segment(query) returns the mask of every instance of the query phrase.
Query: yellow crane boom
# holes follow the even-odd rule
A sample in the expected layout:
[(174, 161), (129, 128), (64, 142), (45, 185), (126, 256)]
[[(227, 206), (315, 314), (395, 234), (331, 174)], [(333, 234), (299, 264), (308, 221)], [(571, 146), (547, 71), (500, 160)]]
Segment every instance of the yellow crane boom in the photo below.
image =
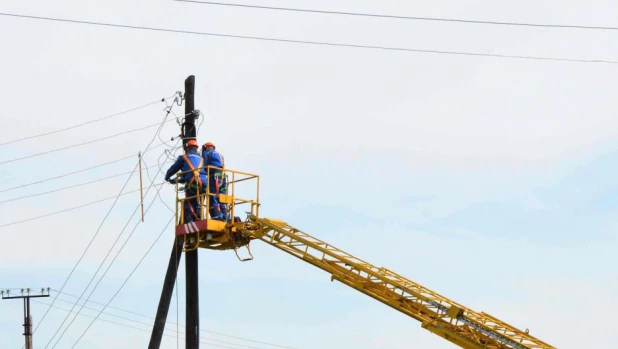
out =
[[(527, 330), (522, 331), (484, 312), (478, 313), (396, 273), (385, 268), (379, 268), (293, 227), (282, 221), (259, 217), (259, 175), (227, 169), (215, 168), (226, 173), (229, 185), (228, 194), (214, 193), (208, 188), (190, 197), (181, 198), (178, 193), (183, 189), (176, 185), (176, 236), (184, 236), (183, 251), (189, 251), (201, 248), (216, 250), (226, 250), (233, 249), (238, 256), (237, 248), (245, 246), (249, 249), (250, 240), (261, 240), (331, 274), (331, 280), (336, 280), (365, 294), (421, 322), (422, 327), (462, 348), (469, 349), (554, 349), (556, 348), (530, 335)], [(215, 196), (219, 198), (219, 202), (229, 206), (230, 219), (223, 221), (208, 219), (207, 215), (211, 202), (210, 198)], [(196, 221), (185, 223), (184, 201), (194, 197), (205, 204), (200, 211)], [(245, 184), (249, 181), (256, 181), (255, 196), (247, 199), (239, 198), (236, 186), (240, 183)], [(235, 214), (238, 205), (248, 206), (247, 219), (243, 223)]]
[(526, 331), (522, 331), (486, 313), (478, 313), (455, 302), (386, 268), (379, 268), (293, 227), (282, 221), (264, 218), (250, 214), (243, 228), (239, 229), (240, 233), (249, 238), (261, 240), (331, 274), (331, 280), (336, 280), (361, 292), (421, 322), (421, 327), (463, 348), (470, 349), (553, 349), (554, 347), (532, 336)]

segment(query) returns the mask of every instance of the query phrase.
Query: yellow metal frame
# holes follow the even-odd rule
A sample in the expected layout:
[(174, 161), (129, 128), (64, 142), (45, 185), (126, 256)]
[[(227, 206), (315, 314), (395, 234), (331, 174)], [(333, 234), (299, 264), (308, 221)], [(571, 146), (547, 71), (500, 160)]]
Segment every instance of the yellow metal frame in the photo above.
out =
[[(227, 194), (217, 194), (211, 191), (208, 183), (204, 183), (207, 190), (203, 192), (197, 191), (197, 195), (186, 197), (181, 197), (180, 192), (184, 190), (184, 184), (176, 182), (175, 187), (176, 194), (175, 207), (175, 216), (176, 226), (184, 223), (184, 201), (197, 198), (202, 209), (198, 214), (200, 220), (207, 220), (208, 230), (198, 232), (197, 237), (193, 234), (185, 235), (183, 251), (190, 251), (200, 248), (205, 248), (217, 250), (223, 250), (234, 249), (240, 261), (252, 260), (253, 256), (248, 246), (250, 239), (245, 238), (238, 233), (237, 226), (242, 226), (243, 222), (234, 222), (237, 211), (235, 206), (248, 205), (247, 214), (259, 217), (260, 206), (259, 202), (260, 188), (260, 180), (259, 175), (240, 171), (210, 166), (206, 166), (194, 169), (198, 171), (202, 169), (206, 169), (207, 181), (212, 170), (219, 170), (227, 180)], [(207, 198), (217, 196), (220, 202), (226, 204), (232, 221), (226, 222), (208, 218), (211, 201)], [(255, 181), (255, 196), (251, 198), (236, 197), (236, 184), (246, 181)], [(236, 250), (243, 246), (247, 246), (250, 258), (241, 258)], [(193, 170), (178, 172), (176, 178), (180, 178), (184, 174), (194, 172)]]
[[(478, 313), (398, 274), (385, 268), (380, 268), (355, 257), (299, 230), (282, 221), (259, 217), (259, 176), (251, 173), (213, 167), (231, 176), (232, 180), (228, 184), (228, 195), (210, 193), (210, 188), (204, 193), (198, 193), (195, 197), (179, 198), (179, 186), (176, 182), (176, 219), (177, 225), (184, 221), (184, 201), (196, 197), (204, 203), (200, 218), (207, 221), (207, 230), (198, 232), (195, 242), (195, 234), (185, 235), (184, 251), (194, 250), (199, 247), (217, 250), (233, 249), (239, 260), (244, 261), (253, 259), (248, 243), (253, 239), (259, 239), (331, 274), (331, 280), (336, 280), (369, 296), (421, 322), (421, 327), (465, 349), (554, 349), (556, 348), (530, 335), (527, 330), (522, 331), (484, 312)], [(217, 195), (220, 201), (229, 205), (232, 221), (224, 222), (207, 219), (210, 202), (205, 198)], [(255, 199), (245, 199), (236, 197), (235, 185), (246, 180), (257, 180)], [(245, 222), (234, 222), (236, 205), (250, 204), (250, 211)], [(242, 246), (246, 246), (250, 257), (242, 259), (236, 250)], [(209, 176), (211, 167), (205, 167)]]
[(430, 290), (385, 268), (379, 268), (355, 257), (325, 242), (315, 238), (281, 221), (249, 215), (247, 221), (240, 231), (250, 239), (259, 239), (304, 261), (324, 270), (332, 275), (330, 280), (336, 280), (361, 292), (421, 322), (422, 327), (462, 348), (471, 349), (554, 349), (556, 348), (530, 335), (527, 330), (522, 331), (486, 313), (478, 313)]

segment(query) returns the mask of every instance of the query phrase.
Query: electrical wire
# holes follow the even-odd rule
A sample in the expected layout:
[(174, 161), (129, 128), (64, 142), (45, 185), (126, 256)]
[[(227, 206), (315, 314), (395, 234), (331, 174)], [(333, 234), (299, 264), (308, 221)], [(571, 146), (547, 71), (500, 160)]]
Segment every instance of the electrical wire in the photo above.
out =
[[(0, 224), (0, 228), (2, 228), (18, 224), (24, 223), (43, 218), (66, 212), (74, 210), (99, 203), (110, 200), (116, 198), (116, 196), (111, 196), (109, 197), (77, 206), (43, 215), (28, 218), (28, 219), (21, 220), (1, 225)], [(120, 197), (132, 194), (140, 191), (140, 189), (130, 191), (119, 195)], [(167, 182), (160, 182), (162, 183), (157, 183), (157, 185), (161, 184)]]
[(311, 41), (266, 37), (237, 35), (220, 33), (192, 31), (129, 25), (98, 22), (66, 19), (18, 14), (0, 12), (0, 16), (2, 16), (40, 20), (61, 22), (120, 28), (172, 33), (229, 38), (300, 44), (304, 44), (320, 46), (339, 47), (405, 52), (424, 53), (461, 56), (482, 57), (529, 60), (556, 61), (579, 63), (591, 63), (618, 64), (618, 61), (602, 59), (580, 59), (553, 57), (498, 54), (471, 52), (440, 50), (420, 49), (396, 47), (367, 45), (315, 41)]
[(135, 158), (135, 154), (130, 156), (124, 157), (119, 159), (104, 163), (87, 168), (79, 170), (65, 174), (40, 180), (35, 182), (31, 182), (26, 184), (20, 185), (6, 189), (0, 190), (0, 193), (2, 193), (29, 186), (42, 183), (53, 180), (66, 177), (72, 175), (84, 172), (101, 167), (120, 162), (128, 159)]
[[(67, 278), (65, 282), (59, 291), (62, 291), (76, 267), (81, 261), (81, 260), (88, 250), (91, 245), (98, 234), (105, 220), (111, 211), (111, 207), (103, 221), (97, 230), (97, 231), (89, 243), (81, 257), (76, 264), (72, 271)], [(70, 314), (68, 314), (65, 318), (60, 326), (56, 331), (50, 340), (46, 345), (45, 348), (47, 348), (51, 342), (52, 342), (56, 335), (62, 327)], [(163, 126), (167, 121), (167, 114), (159, 124), (159, 128), (157, 130), (157, 134), (161, 130)], [(156, 138), (156, 133), (145, 148), (143, 153), (147, 152), (150, 147)], [(58, 344), (60, 340), (70, 325), (74, 321), (72, 321), (65, 329), (60, 336), (54, 347)], [(90, 282), (82, 294), (82, 296), (86, 292), (92, 281), (98, 272), (97, 270)], [(119, 195), (121, 194), (132, 175), (131, 175), (125, 184)], [(139, 162), (134, 167), (133, 174), (138, 167)], [(44, 316), (39, 323), (39, 325), (44, 321)], [(133, 216), (133, 214), (127, 223), (128, 224)], [(116, 200), (112, 206), (113, 208), (117, 200)], [(149, 190), (153, 183), (152, 181)], [(111, 252), (111, 248), (108, 253)], [(99, 270), (100, 268), (102, 266), (99, 266)], [(107, 259), (107, 255), (105, 259)], [(124, 232), (124, 227), (123, 230)], [(115, 242), (114, 245), (115, 247)], [(54, 300), (55, 302), (55, 297)], [(35, 331), (36, 333), (36, 328)]]
[[(258, 348), (247, 346), (240, 344), (222, 341), (217, 340), (203, 337), (200, 337), (201, 340), (200, 343), (205, 344), (216, 347), (223, 348), (236, 349), (238, 348), (234, 348), (211, 343), (204, 341), (212, 341), (232, 345), (249, 348), (256, 349), (261, 349)], [(153, 329), (145, 329), (113, 321), (106, 319), (99, 318), (95, 320), (98, 321), (109, 323), (120, 326), (145, 332), (151, 332)], [(37, 300), (31, 300), (34, 302), (51, 307), (65, 311), (71, 312), (69, 309), (62, 307), (56, 305), (52, 306), (48, 303)], [(127, 321), (134, 322), (152, 327), (151, 325), (141, 322), (117, 316), (107, 313), (105, 313), (106, 315), (123, 319)], [(95, 319), (95, 317), (90, 315), (82, 314), (78, 315), (89, 318)], [(163, 333), (164, 336), (174, 338), (175, 336), (168, 334)], [(174, 330), (170, 329), (166, 329), (166, 330), (174, 332)], [(89, 308), (88, 309), (95, 310), (97, 309)], [(176, 337), (180, 334), (177, 332)]]
[[(62, 291), (77, 268), (79, 264), (83, 259), (91, 246), (98, 235), (101, 229), (104, 224), (118, 201), (119, 198), (128, 184), (133, 175), (138, 167), (137, 163), (125, 182), (120, 191), (116, 196), (116, 198), (99, 225), (94, 235), (88, 244), (80, 257), (73, 267), (60, 289)], [(39, 323), (35, 329), (33, 334), (43, 322), (48, 312), (45, 312)], [(55, 296), (52, 302), (52, 306), (55, 302)]]
[[(224, 334), (216, 332), (203, 329), (200, 329), (201, 332), (207, 333), (224, 337), (226, 337), (244, 341), (276, 347), (287, 349), (297, 349), (289, 346), (280, 345), (267, 342), (259, 341), (254, 340), (246, 338)], [(151, 320), (155, 320), (154, 317), (142, 314), (133, 311), (111, 306), (107, 306), (109, 308), (130, 314), (143, 317)], [(64, 292), (60, 292), (56, 289), (52, 289), (52, 291), (77, 299), (76, 303), (84, 299), (79, 297), (75, 295)], [(166, 321), (167, 324), (176, 325), (176, 326), (185, 327), (185, 326), (181, 324), (177, 321), (178, 322)], [(102, 303), (90, 300), (87, 302), (99, 305), (106, 305)], [(113, 316), (112, 314), (104, 312), (106, 314)], [(66, 301), (64, 302), (70, 302), (71, 305), (74, 302)]]
[[(217, 332), (209, 331), (204, 329), (200, 329), (201, 333), (202, 332), (213, 334), (219, 336), (226, 337), (259, 344), (270, 345), (270, 346), (288, 349), (297, 349), (292, 347), (265, 342), (262, 342), (246, 338), (234, 336), (229, 335)], [(110, 306), (107, 307), (109, 308), (130, 314), (140, 316), (151, 320), (155, 320), (155, 318), (151, 316), (142, 314), (132, 311), (116, 307)], [(77, 302), (84, 299), (72, 294), (64, 292), (60, 292), (56, 289), (52, 289), (52, 291), (74, 298), (77, 298)], [(180, 326), (185, 328), (185, 326), (178, 323), (179, 322), (166, 321), (167, 324)], [(106, 305), (102, 303), (90, 300), (87, 302), (99, 305)], [(72, 304), (74, 302), (69, 302)]]
[[(129, 159), (135, 158), (135, 155), (131, 155), (125, 157), (114, 160), (104, 163), (83, 169), (56, 176), (33, 182), (29, 182), (29, 183), (1, 190), (0, 189), (0, 193), (2, 193), (34, 185), (43, 183), (49, 181), (66, 177), (76, 174), (84, 172), (98, 168), (116, 163)], [(152, 150), (166, 144), (162, 143), (150, 148), (148, 151), (152, 151)], [(145, 151), (142, 155), (146, 153)]]
[(104, 311), (115, 298), (124, 287), (128, 281), (133, 275), (138, 268), (165, 232), (167, 228), (174, 218), (174, 216), (172, 216), (156, 239), (151, 245), (144, 255), (137, 264), (127, 277), (119, 288), (114, 294), (104, 307), (90, 323), (76, 341), (71, 348), (74, 348), (84, 336), (91, 327), (94, 322), (98, 319), (102, 311)]
[[(126, 245), (133, 235), (137, 228), (142, 223), (139, 219), (129, 235), (106, 268), (102, 275), (92, 289), (81, 307), (77, 310), (77, 314), (79, 314), (84, 306), (89, 300), (111, 268), (114, 264), (117, 258), (124, 249)], [(80, 298), (85, 294), (92, 283), (96, 278), (99, 272), (116, 246), (127, 227), (141, 206), (139, 203), (121, 231), (117, 236), (112, 246), (108, 250), (107, 254), (101, 262), (87, 285), (81, 295)], [(66, 332), (74, 322), (77, 316), (76, 314), (64, 329), (56, 342), (52, 347), (52, 349), (58, 345)], [(145, 212), (147, 214), (155, 201), (157, 200), (155, 196)], [(154, 180), (146, 191), (145, 195), (147, 195), (154, 183)], [(157, 191), (159, 191), (164, 184), (163, 182)], [(76, 303), (71, 310), (78, 304)], [(53, 336), (50, 341), (53, 341)], [(63, 323), (60, 327), (65, 324)]]
[[(117, 137), (123, 135), (148, 129), (159, 125), (161, 123), (151, 124), (151, 125), (139, 128), (126, 131), (109, 136), (89, 141), (64, 147), (51, 150), (22, 157), (7, 160), (0, 162), (0, 165), (14, 162), (35, 157), (69, 149), (98, 142), (109, 139)], [(174, 120), (169, 120), (165, 122), (173, 121)]]
[[(131, 238), (141, 222), (142, 221), (138, 220), (131, 232), (120, 248), (117, 252), (93, 288), (83, 304), (77, 312), (78, 315), (84, 306), (90, 299), (93, 294), (112, 266)], [(123, 234), (126, 228), (141, 206), (141, 204), (138, 204), (122, 230), (116, 238), (113, 244), (109, 249), (105, 257), (93, 275), (90, 281), (84, 290), (84, 291), (80, 297), (81, 299), (96, 277), (98, 273), (108, 258)], [(65, 333), (73, 323), (77, 316), (76, 314), (71, 321), (63, 331), (58, 339), (52, 349), (56, 347)], [(147, 196), (154, 183), (157, 177), (162, 171), (161, 165), (159, 165), (159, 169), (155, 175), (145, 193), (144, 196)], [(156, 200), (162, 186), (165, 182), (164, 181), (156, 191), (155, 196), (146, 210), (144, 214), (145, 216), (149, 211)], [(172, 211), (173, 216), (174, 218), (174, 212)]]
[(472, 24), (484, 24), (493, 25), (516, 26), (537, 27), (552, 28), (581, 29), (603, 30), (618, 30), (618, 27), (600, 26), (571, 25), (553, 24), (544, 24), (517, 22), (489, 21), (431, 17), (421, 17), (403, 16), (366, 13), (335, 11), (304, 9), (267, 6), (252, 5), (232, 3), (224, 3), (207, 1), (187, 0), (172, 0), (177, 2), (194, 3), (206, 5), (211, 5), (233, 7), (269, 10), (298, 12), (336, 15), (355, 16), (393, 19), (425, 21), (450, 22)]
[[(154, 181), (153, 180), (150, 175), (149, 168), (156, 167), (158, 166), (160, 172), (162, 166), (169, 161), (174, 161), (175, 159), (167, 154), (168, 150), (167, 148), (164, 153), (159, 158), (157, 162), (157, 165), (149, 166), (146, 167), (146, 172), (148, 177), (150, 181)], [(161, 197), (159, 192), (157, 192), (157, 196), (161, 202), (170, 212), (175, 213), (173, 209), (169, 207), (169, 206)], [(176, 146), (180, 142), (179, 138), (176, 143), (172, 149), (172, 151), (174, 151), (173, 155), (181, 148)], [(160, 160), (163, 155), (168, 155), (167, 160), (162, 163), (161, 164)], [(142, 159), (145, 165), (147, 163)]]
[[(152, 324), (121, 316), (111, 313), (107, 312), (103, 312), (105, 315), (127, 321), (133, 322), (144, 325), (152, 327)], [(71, 305), (74, 305), (74, 303), (70, 301), (64, 299), (58, 298), (58, 300), (67, 303)], [(99, 312), (99, 309), (94, 308), (86, 306), (83, 306), (84, 309), (86, 309)], [(42, 302), (39, 303), (44, 304), (48, 306), (52, 305)], [(174, 330), (172, 329), (164, 329), (166, 330), (174, 332)], [(59, 309), (63, 309), (67, 311), (70, 309), (66, 309), (58, 307)], [(85, 314), (81, 313), (77, 314), (86, 316)], [(92, 303), (94, 301), (88, 301)], [(70, 311), (73, 312), (75, 311)]]
[(61, 129), (40, 134), (26, 137), (14, 140), (8, 142), (0, 143), (0, 147), (6, 145), (15, 143), (27, 140), (45, 136), (58, 133), (69, 130), (84, 126), (118, 116), (132, 112), (161, 102), (164, 102), (169, 99), (177, 95), (175, 94), (172, 96), (168, 97), (155, 101), (127, 110), (113, 114), (109, 115), (96, 119)]
[[(117, 202), (119, 197), (121, 196), (130, 179), (138, 168), (139, 162), (136, 162), (133, 172), (127, 179), (127, 180), (101, 223), (92, 239), (90, 241), (80, 258), (75, 265), (63, 284), (60, 290), (61, 291), (63, 290), (70, 278), (73, 273), (87, 252), (94, 241), (104, 223)], [(40, 321), (32, 333), (36, 333), (37, 329), (43, 322), (49, 310), (49, 308), (44, 314)], [(146, 153), (154, 141), (156, 136), (153, 137), (144, 150), (144, 153)], [(167, 114), (160, 124), (157, 132), (160, 132), (167, 119)], [(56, 330), (56, 332), (48, 344), (47, 342), (46, 348), (56, 335), (62, 326), (62, 325)], [(52, 304), (55, 302), (56, 296), (52, 302)], [(7, 226), (8, 225), (4, 225), (0, 227)], [(62, 324), (65, 322), (66, 318), (65, 319)], [(12, 223), (11, 225), (16, 223)]]
[[(83, 186), (98, 183), (107, 180), (119, 177), (125, 175), (132, 173), (130, 171), (106, 177), (90, 181), (69, 186), (56, 189), (49, 191), (32, 194), (0, 201), (0, 204), (17, 201), (28, 198), (40, 196), (58, 192), (74, 188)], [(156, 167), (158, 166), (154, 165), (150, 168)], [(145, 169), (148, 170), (148, 168)]]

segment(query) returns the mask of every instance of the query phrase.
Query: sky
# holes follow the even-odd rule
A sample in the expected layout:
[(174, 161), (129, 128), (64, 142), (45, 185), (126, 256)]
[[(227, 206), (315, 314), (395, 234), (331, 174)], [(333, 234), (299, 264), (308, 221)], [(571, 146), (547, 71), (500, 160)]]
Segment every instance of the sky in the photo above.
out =
[[(160, 172), (147, 196), (145, 223), (139, 223), (138, 192), (104, 202), (34, 220), (30, 219), (117, 195), (126, 183), (125, 191), (139, 190), (139, 177), (126, 175), (54, 193), (7, 201), (133, 171), (139, 150), (157, 146), (143, 156), (153, 178), (179, 132), (176, 122), (166, 122), (158, 135), (156, 127), (80, 146), (7, 163), (2, 162), (73, 145), (161, 122), (166, 115), (162, 99), (182, 90), (185, 77), (196, 75), (196, 107), (205, 115), (198, 136), (200, 142), (214, 141), (230, 168), (260, 174), (262, 216), (279, 219), (362, 259), (390, 269), (476, 311), (488, 313), (559, 348), (613, 348), (613, 315), (618, 309), (618, 255), (617, 185), (618, 155), (618, 65), (497, 58), (332, 47), (123, 29), (0, 16), (0, 96), (0, 143), (44, 133), (153, 103), (145, 108), (64, 132), (0, 146), (0, 289), (49, 287), (59, 291), (94, 235), (95, 239), (50, 309), (51, 298), (32, 303), (35, 348), (71, 348), (83, 333), (75, 348), (130, 348), (147, 346), (173, 239), (173, 228), (168, 226), (175, 197), (171, 186), (162, 185)], [(330, 275), (257, 240), (251, 244), (255, 260), (241, 264), (232, 252), (200, 251), (200, 326), (205, 348), (277, 348), (267, 343), (300, 349), (328, 348), (453, 348), (451, 344), (421, 328), (420, 323), (330, 279)], [(520, 27), (337, 16), (200, 5), (162, 0), (90, 0), (57, 2), (0, 0), (0, 12), (141, 26), (289, 39), (507, 55), (617, 60), (618, 42), (615, 31)], [(262, 0), (254, 4), (340, 11), (497, 21), (613, 26), (618, 5), (610, 1), (468, 1)], [(23, 344), (22, 303), (7, 300), (0, 302), (0, 342), (10, 349)], [(184, 323), (184, 260), (168, 321)], [(169, 324), (161, 348), (184, 348), (184, 328)], [(78, 295), (90, 300), (56, 344), (73, 315), (60, 327)], [(130, 156), (124, 160), (78, 174), (17, 189), (9, 189)], [(87, 329), (104, 303), (111, 306)], [(184, 105), (172, 111), (182, 116)]]

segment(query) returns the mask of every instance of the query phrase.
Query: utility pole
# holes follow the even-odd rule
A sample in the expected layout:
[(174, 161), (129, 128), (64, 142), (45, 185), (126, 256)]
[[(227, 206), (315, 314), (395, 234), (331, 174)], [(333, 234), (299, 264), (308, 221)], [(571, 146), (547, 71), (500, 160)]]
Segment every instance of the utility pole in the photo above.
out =
[(169, 309), (177, 276), (177, 271), (180, 260), (182, 256), (183, 240), (182, 238), (175, 237), (174, 243), (172, 249), (164, 282), (162, 291), (149, 344), (148, 349), (159, 349), (162, 339)]
[[(199, 349), (199, 299), (198, 276), (198, 257), (197, 250), (186, 252), (186, 342), (185, 349)], [(161, 342), (177, 276), (177, 270), (182, 255), (183, 241), (185, 239), (176, 237), (172, 249), (165, 278), (148, 349), (159, 349)], [(194, 109), (194, 100), (195, 80), (195, 76), (189, 76), (185, 81), (185, 120), (182, 126), (183, 149), (189, 139), (196, 139), (196, 132), (195, 121), (197, 113)]]
[[(186, 349), (199, 349), (199, 298), (198, 275), (198, 249), (186, 252), (186, 256), (185, 260), (186, 266)], [(194, 106), (195, 76), (191, 75), (185, 81), (185, 120), (183, 132), (183, 146), (189, 139), (196, 139), (196, 129), (195, 125), (196, 113)]]
[[(33, 349), (32, 338), (32, 318), (30, 312), (30, 298), (36, 298), (49, 297), (50, 288), (45, 289), (41, 289), (41, 295), (30, 295), (31, 289), (27, 288), (28, 289), (21, 289), (21, 296), (10, 296), (10, 290), (4, 291), (0, 291), (1, 296), (2, 294), (2, 299), (23, 299), (24, 305), (24, 327), (25, 345), (25, 349)], [(26, 292), (26, 295), (23, 293)]]

